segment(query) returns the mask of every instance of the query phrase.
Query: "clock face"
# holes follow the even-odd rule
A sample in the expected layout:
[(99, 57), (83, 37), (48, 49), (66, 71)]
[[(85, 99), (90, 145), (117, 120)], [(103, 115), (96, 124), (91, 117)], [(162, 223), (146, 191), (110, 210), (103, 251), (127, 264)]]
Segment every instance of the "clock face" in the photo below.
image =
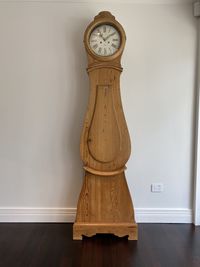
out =
[(96, 55), (103, 56), (110, 56), (114, 54), (119, 50), (121, 43), (121, 39), (120, 34), (118, 30), (112, 26), (108, 24), (102, 24), (104, 25), (97, 26), (92, 32), (89, 38), (89, 42), (91, 49)]

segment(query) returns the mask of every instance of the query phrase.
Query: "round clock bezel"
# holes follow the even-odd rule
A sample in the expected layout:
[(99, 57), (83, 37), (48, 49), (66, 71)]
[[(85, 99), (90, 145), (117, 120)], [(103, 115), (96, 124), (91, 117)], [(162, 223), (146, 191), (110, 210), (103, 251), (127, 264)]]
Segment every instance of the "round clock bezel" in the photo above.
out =
[[(124, 49), (126, 38), (126, 36), (123, 27), (116, 21), (112, 19), (105, 18), (101, 18), (100, 20), (94, 21), (90, 24), (89, 25), (85, 32), (84, 39), (85, 46), (88, 53), (94, 58), (101, 61), (110, 61), (115, 59), (121, 55)], [(92, 49), (89, 42), (90, 36), (93, 31), (98, 27), (105, 24), (113, 26), (118, 32), (120, 36), (120, 42), (121, 40), (120, 46), (117, 51), (113, 54), (109, 56), (105, 56), (97, 55)]]

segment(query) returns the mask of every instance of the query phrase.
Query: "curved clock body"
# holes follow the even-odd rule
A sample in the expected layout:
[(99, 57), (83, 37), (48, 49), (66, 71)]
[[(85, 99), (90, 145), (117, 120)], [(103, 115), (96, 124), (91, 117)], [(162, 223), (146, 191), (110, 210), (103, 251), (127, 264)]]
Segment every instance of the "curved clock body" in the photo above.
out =
[(105, 11), (100, 13), (88, 27), (85, 32), (84, 41), (88, 57), (88, 72), (90, 83), (90, 92), (89, 101), (82, 133), (80, 147), (80, 152), (85, 171), (85, 175), (83, 184), (78, 203), (76, 220), (73, 229), (73, 239), (82, 239), (82, 235), (91, 236), (97, 233), (112, 233), (118, 236), (123, 236), (128, 235), (130, 240), (137, 240), (137, 225), (134, 218), (134, 210), (131, 199), (124, 172), (126, 168), (125, 165), (129, 158), (131, 150), (130, 139), (122, 107), (120, 92), (120, 75), (122, 71), (121, 62), (121, 57), (125, 43), (125, 33), (122, 27), (115, 19), (110, 12)]
[(102, 68), (100, 69), (90, 70), (89, 74), (91, 79), (90, 88), (90, 96), (89, 103), (84, 125), (81, 141), (81, 157), (85, 166), (98, 171), (104, 171), (106, 172), (119, 170), (124, 167), (130, 155), (130, 140), (128, 131), (125, 120), (120, 97), (119, 79), (120, 71), (110, 68)]

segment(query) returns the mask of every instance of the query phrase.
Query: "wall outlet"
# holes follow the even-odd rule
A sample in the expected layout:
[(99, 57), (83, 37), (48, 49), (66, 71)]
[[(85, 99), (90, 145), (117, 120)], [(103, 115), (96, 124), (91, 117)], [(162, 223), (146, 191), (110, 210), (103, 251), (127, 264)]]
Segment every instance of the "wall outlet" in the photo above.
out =
[(152, 183), (151, 186), (151, 192), (155, 193), (159, 193), (164, 191), (164, 185), (161, 183)]

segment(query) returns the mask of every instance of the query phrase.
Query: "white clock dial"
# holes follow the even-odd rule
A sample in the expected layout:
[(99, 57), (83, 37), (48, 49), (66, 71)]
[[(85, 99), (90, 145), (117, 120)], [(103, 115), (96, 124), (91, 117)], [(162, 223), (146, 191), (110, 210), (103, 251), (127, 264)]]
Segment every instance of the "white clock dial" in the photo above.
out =
[(112, 26), (107, 24), (103, 24), (95, 28), (92, 32), (89, 39), (89, 43), (91, 48), (94, 53), (100, 56), (110, 56), (117, 52), (118, 48), (119, 49), (121, 42), (120, 34), (119, 33), (117, 29)]

